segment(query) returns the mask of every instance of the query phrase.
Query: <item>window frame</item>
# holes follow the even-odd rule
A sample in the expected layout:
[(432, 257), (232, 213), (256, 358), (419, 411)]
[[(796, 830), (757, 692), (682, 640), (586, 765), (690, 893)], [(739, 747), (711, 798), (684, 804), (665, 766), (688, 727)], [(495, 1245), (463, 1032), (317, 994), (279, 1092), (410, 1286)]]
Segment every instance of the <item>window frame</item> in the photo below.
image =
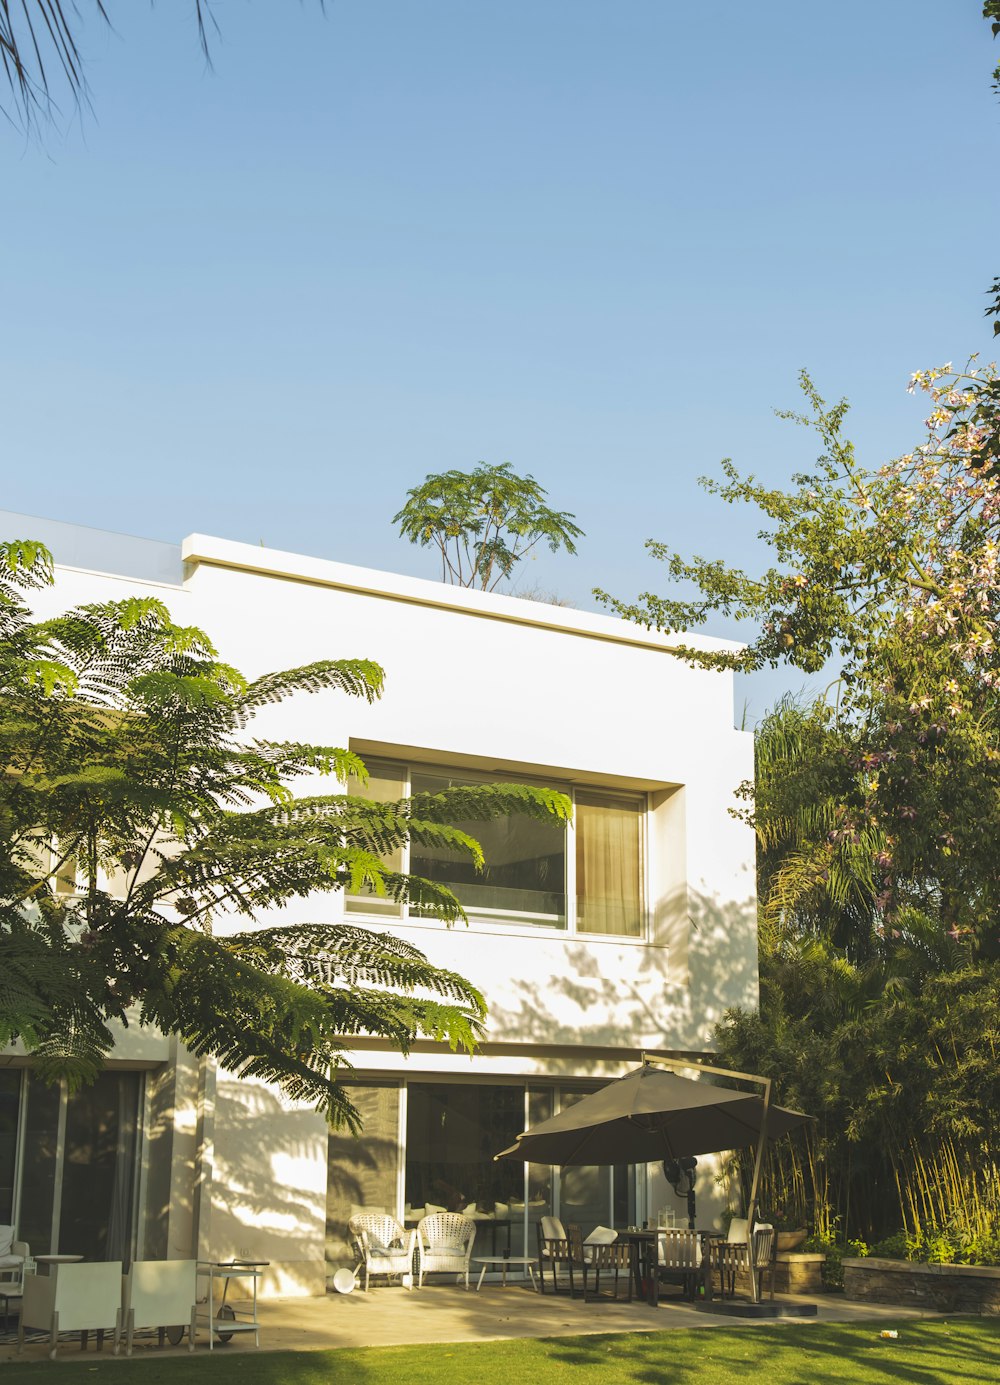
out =
[[(630, 946), (645, 945), (649, 942), (651, 914), (649, 890), (650, 826), (649, 793), (588, 783), (576, 785), (565, 781), (557, 772), (551, 776), (512, 770), (505, 778), (504, 770), (489, 773), (429, 760), (404, 761), (393, 756), (364, 755), (369, 772), (398, 771), (402, 788), (400, 798), (410, 797), (413, 772), (453, 776), (474, 783), (520, 782), (543, 785), (566, 794), (574, 805), (573, 818), (564, 824), (566, 918), (564, 926), (523, 922), (520, 918), (500, 910), (467, 910), (469, 931), (515, 937), (569, 938)], [(577, 792), (589, 798), (602, 797), (633, 801), (639, 812), (639, 882), (641, 894), (641, 925), (638, 934), (607, 933), (578, 929), (576, 810)], [(451, 926), (439, 919), (421, 916), (401, 901), (396, 912), (365, 908), (363, 897), (344, 892), (345, 917), (381, 923), (444, 928)], [(408, 841), (402, 846), (402, 871), (410, 872), (411, 849)]]

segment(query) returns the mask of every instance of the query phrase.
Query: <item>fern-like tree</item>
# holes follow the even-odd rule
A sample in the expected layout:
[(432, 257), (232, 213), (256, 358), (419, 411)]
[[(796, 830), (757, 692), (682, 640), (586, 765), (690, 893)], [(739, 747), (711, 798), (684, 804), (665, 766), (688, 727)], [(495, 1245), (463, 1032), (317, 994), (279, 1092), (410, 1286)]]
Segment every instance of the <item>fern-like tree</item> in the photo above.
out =
[(422, 546), (436, 548), (441, 556), (441, 579), (460, 586), (494, 590), (503, 580), (509, 580), (518, 564), (542, 541), (554, 552), (561, 547), (575, 555), (575, 540), (584, 534), (571, 513), (554, 511), (545, 502), (547, 493), (531, 475), (518, 476), (507, 463), (493, 467), (483, 463), (468, 473), (455, 470), (427, 476), (422, 484), (408, 491), (406, 505), (393, 517), (401, 535)]
[(49, 554), (37, 543), (0, 544), (0, 1047), (20, 1038), (44, 1076), (78, 1085), (95, 1077), (114, 1042), (110, 1022), (147, 1024), (180, 1036), (197, 1054), (213, 1055), (232, 1071), (278, 1083), (290, 1096), (314, 1102), (332, 1122), (356, 1126), (357, 1116), (339, 1081), (352, 1035), (382, 1035), (403, 1051), (419, 1035), (471, 1050), (483, 1028), (485, 1002), (473, 984), (431, 964), (416, 948), (379, 930), (312, 924), (268, 926), (267, 914), (324, 891), (368, 891), (411, 903), (448, 921), (462, 920), (462, 908), (448, 887), (392, 870), (385, 863), (405, 840), (454, 849), (481, 864), (480, 846), (452, 823), (515, 813), (566, 816), (570, 807), (561, 794), (520, 785), (472, 786), (380, 804), (343, 792), (296, 795), (291, 786), (324, 775), (345, 784), (366, 774), (359, 758), (338, 747), (254, 738), (249, 728), (258, 710), (292, 696), (332, 689), (373, 701), (382, 689), (382, 669), (366, 660), (330, 660), (248, 681), (220, 660), (204, 632), (174, 624), (161, 602), (139, 598), (78, 608), (51, 620), (32, 621), (23, 593), (51, 579)]

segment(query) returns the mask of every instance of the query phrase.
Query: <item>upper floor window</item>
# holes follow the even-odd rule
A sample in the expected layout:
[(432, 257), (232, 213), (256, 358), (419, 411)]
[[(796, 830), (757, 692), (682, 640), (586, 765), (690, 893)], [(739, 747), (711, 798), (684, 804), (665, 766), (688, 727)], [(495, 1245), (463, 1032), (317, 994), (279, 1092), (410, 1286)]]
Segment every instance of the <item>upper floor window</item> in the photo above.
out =
[[(416, 843), (393, 854), (390, 866), (450, 886), (471, 918), (569, 930), (581, 933), (641, 937), (645, 930), (644, 849), (645, 800), (624, 794), (580, 791), (546, 780), (546, 787), (560, 788), (574, 800), (574, 819), (571, 824), (542, 821), (516, 814), (490, 821), (455, 823), (481, 843), (487, 863), (479, 872), (469, 860), (451, 851)], [(368, 759), (369, 780), (366, 786), (352, 786), (351, 792), (375, 801), (390, 801), (419, 793), (439, 793), (449, 787), (514, 777), (500, 773), (490, 776), (421, 765), (408, 766)], [(368, 893), (347, 898), (350, 911), (402, 916), (403, 906)]]

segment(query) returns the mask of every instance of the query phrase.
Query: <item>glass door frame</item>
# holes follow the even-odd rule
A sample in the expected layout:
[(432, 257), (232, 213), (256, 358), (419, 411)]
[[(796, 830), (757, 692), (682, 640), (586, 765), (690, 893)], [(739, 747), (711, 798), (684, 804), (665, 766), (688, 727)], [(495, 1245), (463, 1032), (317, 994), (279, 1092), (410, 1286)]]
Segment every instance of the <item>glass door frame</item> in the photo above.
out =
[[(399, 1142), (397, 1169), (396, 1214), (401, 1217), (405, 1206), (408, 1088), (411, 1084), (493, 1086), (524, 1087), (523, 1129), (529, 1129), (530, 1102), (533, 1090), (546, 1089), (552, 1093), (554, 1111), (562, 1110), (562, 1091), (587, 1086), (596, 1091), (607, 1081), (586, 1079), (549, 1078), (542, 1074), (496, 1074), (456, 1075), (444, 1073), (424, 1073), (414, 1077), (402, 1076), (400, 1080), (398, 1116)], [(529, 1164), (522, 1163), (522, 1193), (524, 1209), (521, 1224), (521, 1241), (525, 1255), (533, 1255), (535, 1249), (529, 1245), (530, 1216), (529, 1209)], [(634, 1182), (635, 1220), (640, 1226), (647, 1215), (647, 1193), (648, 1179), (639, 1171), (646, 1166), (635, 1166)], [(561, 1217), (562, 1166), (551, 1165), (552, 1177), (551, 1216)], [(610, 1221), (614, 1221), (615, 1197), (615, 1166), (607, 1166), (607, 1204)]]
[[(136, 1128), (131, 1172), (130, 1227), (129, 1242), (131, 1259), (137, 1259), (141, 1255), (144, 1229), (139, 1214), (145, 1189), (145, 1169), (148, 1132), (148, 1085), (145, 1070), (105, 1068), (104, 1072), (135, 1071), (139, 1081), (135, 1111)], [(69, 1092), (65, 1079), (58, 1082), (59, 1094), (54, 1161), (51, 1232), (47, 1248), (31, 1245), (32, 1255), (57, 1253), (61, 1221)], [(23, 1188), (24, 1155), (26, 1136), (31, 1067), (24, 1064), (20, 1069), (21, 1075), (12, 1206), (13, 1226), (19, 1229)]]

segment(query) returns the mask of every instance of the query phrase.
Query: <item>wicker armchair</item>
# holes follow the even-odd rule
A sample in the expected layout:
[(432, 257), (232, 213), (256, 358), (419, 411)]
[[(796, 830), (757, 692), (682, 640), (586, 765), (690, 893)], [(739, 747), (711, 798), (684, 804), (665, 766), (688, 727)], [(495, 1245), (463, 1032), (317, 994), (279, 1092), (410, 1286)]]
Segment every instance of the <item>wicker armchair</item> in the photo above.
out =
[(422, 1287), (425, 1273), (450, 1272), (464, 1277), (466, 1289), (469, 1290), (469, 1264), (476, 1233), (476, 1223), (470, 1217), (457, 1213), (434, 1213), (421, 1219), (417, 1227), (417, 1242), (419, 1257), (418, 1287)]
[(404, 1228), (393, 1216), (363, 1213), (351, 1217), (348, 1224), (358, 1259), (354, 1272), (356, 1277), (363, 1265), (365, 1273), (364, 1289), (367, 1293), (371, 1275), (402, 1276), (407, 1288), (412, 1288), (415, 1231)]
[(31, 1259), (28, 1243), (14, 1238), (14, 1229), (10, 1226), (0, 1225), (0, 1293), (12, 1297), (19, 1296), (23, 1291), (23, 1279), (27, 1260)]

